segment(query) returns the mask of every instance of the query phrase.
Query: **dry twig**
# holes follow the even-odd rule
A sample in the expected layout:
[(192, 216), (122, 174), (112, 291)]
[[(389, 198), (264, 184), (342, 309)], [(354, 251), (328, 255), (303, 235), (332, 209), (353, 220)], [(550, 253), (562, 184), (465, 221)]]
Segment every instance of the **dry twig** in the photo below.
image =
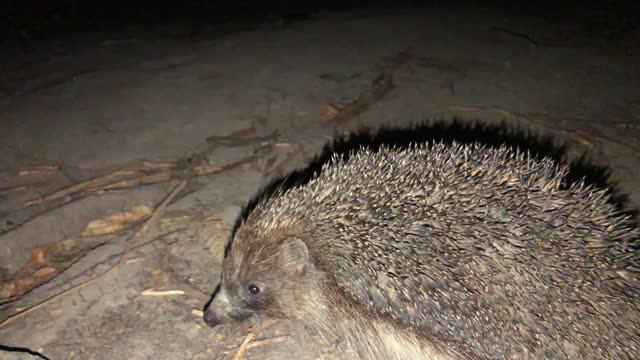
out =
[(23, 176), (37, 174), (45, 174), (54, 172), (59, 170), (59, 167), (54, 165), (44, 165), (40, 166), (34, 166), (20, 170), (18, 173), (19, 176)]
[[(254, 339), (245, 345), (245, 349), (250, 349), (272, 343), (278, 343), (283, 342), (290, 336), (286, 335), (278, 335), (280, 336), (276, 336), (267, 338)], [(223, 352), (223, 354), (227, 354), (232, 351), (226, 351), (228, 352)], [(234, 350), (238, 348), (238, 346), (233, 347), (233, 351)]]
[(237, 351), (232, 359), (237, 360), (243, 359), (250, 342), (252, 341), (258, 332), (274, 324), (276, 322), (268, 320), (254, 327), (247, 335), (239, 346)]
[(141, 293), (142, 296), (153, 296), (157, 297), (170, 296), (181, 295), (185, 295), (185, 291), (181, 290), (160, 290), (146, 289), (148, 290), (143, 290)]
[(46, 196), (28, 202), (25, 206), (37, 205), (59, 199), (90, 188), (97, 187), (110, 182), (121, 177), (135, 173), (140, 169), (141, 165), (135, 165), (118, 170), (110, 174), (79, 183), (60, 190)]
[(388, 64), (381, 66), (380, 74), (372, 81), (371, 88), (364, 92), (355, 100), (345, 105), (341, 106), (333, 104), (328, 104), (328, 108), (324, 115), (325, 119), (330, 122), (341, 123), (346, 121), (368, 110), (372, 104), (379, 101), (383, 98), (395, 88), (393, 80), (393, 73), (399, 68), (410, 60), (413, 56), (413, 52), (411, 48), (407, 48), (396, 55), (390, 60)]
[(103, 272), (93, 277), (82, 283), (76, 285), (57, 294), (47, 298), (36, 304), (10, 316), (0, 323), (1, 328), (19, 319), (44, 306), (50, 302), (63, 296), (92, 284), (101, 278), (111, 273), (124, 264), (129, 248), (146, 233), (148, 229), (164, 211), (165, 208), (186, 185), (186, 180), (182, 180), (172, 191), (154, 210), (152, 214), (142, 225), (125, 243), (120, 259), (109, 268)]
[[(77, 279), (86, 276), (96, 269), (100, 266), (110, 262), (115, 259), (119, 259), (122, 255), (121, 251), (110, 256), (103, 260), (93, 264), (82, 272), (71, 277), (66, 280), (68, 282), (72, 282)], [(163, 239), (167, 236), (180, 231), (184, 229), (180, 228), (159, 235), (148, 240), (137, 244), (129, 248), (129, 253), (131, 251), (147, 245), (152, 242)], [(50, 290), (54, 290), (63, 285), (62, 283), (53, 286)], [(134, 259), (128, 259), (127, 262), (129, 262)]]
[(6, 281), (0, 281), (0, 302), (11, 302), (35, 288), (52, 279), (67, 269), (90, 251), (112, 240), (101, 236), (118, 233), (131, 228), (143, 221), (151, 215), (152, 210), (145, 205), (135, 206), (124, 212), (113, 214), (101, 219), (91, 221), (86, 227), (82, 233), (76, 236), (34, 248), (31, 252), (31, 259), (19, 270), (15, 276)]
[(26, 186), (17, 186), (15, 187), (0, 189), (0, 196), (7, 195), (13, 193), (20, 192), (24, 191), (28, 189)]
[[(48, 195), (28, 202), (25, 206), (40, 205), (68, 197), (93, 193), (98, 193), (169, 181), (175, 179), (184, 179), (196, 176), (204, 176), (228, 170), (256, 159), (262, 149), (271, 145), (277, 134), (276, 133), (262, 137), (229, 139), (225, 137), (208, 139), (211, 144), (230, 146), (244, 146), (250, 143), (258, 142), (260, 145), (253, 154), (243, 159), (224, 165), (213, 166), (207, 163), (206, 158), (202, 153), (192, 155), (186, 159), (180, 160), (175, 163), (157, 163), (145, 161), (143, 163), (126, 167), (109, 174), (73, 185)], [(232, 145), (238, 140), (241, 145)]]

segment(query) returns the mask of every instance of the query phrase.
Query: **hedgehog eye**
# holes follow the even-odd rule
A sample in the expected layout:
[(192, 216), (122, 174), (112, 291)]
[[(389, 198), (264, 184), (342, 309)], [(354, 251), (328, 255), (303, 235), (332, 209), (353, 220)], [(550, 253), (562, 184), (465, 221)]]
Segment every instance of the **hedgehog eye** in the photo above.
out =
[(254, 284), (250, 284), (248, 287), (249, 294), (256, 295), (260, 292), (260, 288), (256, 285)]

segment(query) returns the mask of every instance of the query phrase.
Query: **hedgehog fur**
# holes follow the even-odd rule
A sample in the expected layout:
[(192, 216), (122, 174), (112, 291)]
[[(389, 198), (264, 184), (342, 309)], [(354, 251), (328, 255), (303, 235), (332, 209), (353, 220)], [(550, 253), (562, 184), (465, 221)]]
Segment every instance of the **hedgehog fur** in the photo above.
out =
[(609, 202), (607, 191), (578, 183), (565, 183), (568, 168), (547, 158), (539, 159), (519, 149), (468, 144), (431, 142), (400, 149), (383, 147), (376, 152), (362, 148), (347, 159), (335, 157), (309, 183), (288, 189), (280, 189), (260, 201), (237, 230), (223, 265), (222, 281), (204, 318), (212, 326), (233, 321), (267, 317), (310, 324), (327, 336), (338, 338), (356, 349), (363, 359), (630, 359), (640, 355), (640, 295), (639, 256), (634, 247), (640, 237), (638, 229)]

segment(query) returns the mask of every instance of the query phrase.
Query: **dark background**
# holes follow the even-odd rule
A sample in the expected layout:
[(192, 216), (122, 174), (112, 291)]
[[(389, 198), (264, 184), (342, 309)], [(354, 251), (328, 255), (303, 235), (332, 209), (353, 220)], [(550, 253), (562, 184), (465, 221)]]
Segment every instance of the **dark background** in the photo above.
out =
[(168, 1), (122, 1), (88, 1), (66, 0), (51, 1), (25, 0), (0, 7), (0, 40), (24, 40), (35, 41), (70, 32), (100, 32), (133, 25), (159, 26), (188, 22), (190, 26), (214, 26), (220, 23), (250, 18), (276, 18), (282, 16), (312, 14), (319, 11), (337, 11), (362, 10), (391, 11), (404, 8), (430, 6), (482, 11), (501, 12), (508, 14), (522, 13), (554, 19), (559, 22), (589, 21), (608, 25), (617, 29), (630, 30), (639, 27), (640, 2), (627, 0), (607, 1), (486, 1), (382, 1), (327, 0), (323, 1), (294, 1), (278, 0), (270, 1), (248, 0), (226, 1), (200, 0)]

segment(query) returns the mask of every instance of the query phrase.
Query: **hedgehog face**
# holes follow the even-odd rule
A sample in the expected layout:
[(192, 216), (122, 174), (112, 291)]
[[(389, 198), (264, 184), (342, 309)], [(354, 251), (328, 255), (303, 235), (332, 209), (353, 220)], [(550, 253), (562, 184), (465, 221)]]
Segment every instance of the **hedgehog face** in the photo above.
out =
[(307, 277), (311, 266), (306, 245), (303, 241), (296, 237), (290, 237), (269, 246), (266, 242), (254, 239), (247, 241), (240, 235), (235, 240), (224, 262), (221, 282), (214, 294), (211, 303), (204, 313), (204, 320), (211, 328), (226, 322), (250, 320), (257, 317), (265, 317), (280, 318), (284, 317), (284, 309), (290, 310), (292, 304), (299, 303), (299, 298), (296, 294), (297, 284), (303, 284), (308, 282)]

